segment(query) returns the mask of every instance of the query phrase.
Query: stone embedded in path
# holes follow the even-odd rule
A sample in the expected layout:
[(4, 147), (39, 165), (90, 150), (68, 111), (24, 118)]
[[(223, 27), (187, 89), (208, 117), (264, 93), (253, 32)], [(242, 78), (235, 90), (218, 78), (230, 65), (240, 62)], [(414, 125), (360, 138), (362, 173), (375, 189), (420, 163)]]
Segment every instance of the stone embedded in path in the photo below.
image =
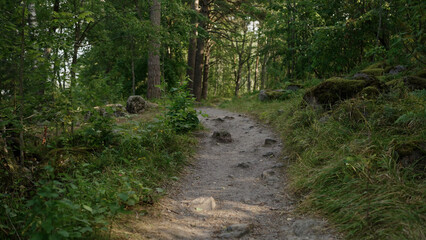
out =
[(226, 229), (222, 233), (217, 236), (220, 238), (239, 238), (249, 233), (252, 228), (252, 225), (250, 224), (236, 224), (226, 227)]
[(239, 163), (236, 167), (237, 167), (245, 169), (250, 167), (250, 162), (241, 162), (243, 163)]
[(200, 197), (195, 199), (190, 202), (190, 207), (192, 210), (201, 211), (210, 211), (215, 209), (216, 207), (216, 203), (213, 197)]
[(231, 116), (225, 116), (225, 118), (223, 119), (229, 120), (233, 120), (235, 118)]
[(233, 141), (230, 133), (226, 131), (215, 131), (212, 136), (217, 142), (226, 143), (231, 143)]
[(275, 155), (275, 153), (273, 152), (268, 152), (262, 155), (264, 157), (274, 157)]
[(265, 180), (269, 182), (270, 181), (274, 181), (278, 179), (277, 172), (273, 169), (270, 169), (263, 171), (261, 175), (261, 177), (264, 181)]
[(220, 118), (213, 119), (213, 121), (220, 122), (224, 122), (225, 120), (219, 117)]
[(264, 144), (264, 146), (270, 146), (278, 142), (277, 141), (277, 140), (269, 138), (266, 138)]

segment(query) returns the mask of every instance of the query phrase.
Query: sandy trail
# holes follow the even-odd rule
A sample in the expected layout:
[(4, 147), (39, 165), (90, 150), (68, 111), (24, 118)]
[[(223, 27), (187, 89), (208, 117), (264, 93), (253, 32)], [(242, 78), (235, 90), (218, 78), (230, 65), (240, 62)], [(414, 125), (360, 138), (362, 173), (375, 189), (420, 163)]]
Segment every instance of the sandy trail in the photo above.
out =
[[(222, 110), (210, 108), (200, 108), (202, 112), (208, 114), (207, 118), (200, 117), (201, 121), (208, 130), (200, 139), (200, 146), (193, 165), (187, 167), (185, 175), (148, 215), (129, 221), (123, 231), (126, 239), (280, 239), (291, 240), (314, 239), (336, 239), (327, 228), (327, 224), (323, 220), (304, 218), (293, 214), (293, 203), (285, 192), (285, 181), (283, 172), (284, 162), (279, 160), (282, 146), (277, 136), (270, 130), (246, 116)], [(211, 137), (214, 131), (226, 131), (230, 133), (233, 141), (229, 143), (222, 143)], [(265, 145), (265, 139), (270, 139), (269, 143)]]

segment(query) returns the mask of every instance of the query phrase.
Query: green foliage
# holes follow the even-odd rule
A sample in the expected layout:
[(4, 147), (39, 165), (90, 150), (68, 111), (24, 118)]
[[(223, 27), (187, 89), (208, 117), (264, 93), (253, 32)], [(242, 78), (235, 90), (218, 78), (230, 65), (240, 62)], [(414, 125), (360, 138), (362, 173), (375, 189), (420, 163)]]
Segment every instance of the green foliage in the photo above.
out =
[[(191, 146), (195, 144), (194, 139), (184, 134), (177, 135), (171, 126), (162, 121), (147, 123), (132, 121), (119, 125), (113, 124), (109, 118), (97, 114), (91, 116), (91, 123), (81, 128), (73, 136), (61, 135), (61, 140), (50, 143), (59, 145), (50, 147), (55, 154), (50, 154), (51, 165), (46, 165), (43, 170), (29, 176), (37, 180), (34, 185), (29, 185), (19, 178), (15, 178), (14, 187), (10, 193), (0, 195), (0, 226), (1, 230), (0, 237), (10, 239), (18, 239), (17, 235), (30, 239), (60, 239), (93, 238), (98, 235), (107, 233), (109, 228), (118, 214), (126, 212), (136, 205), (151, 204), (164, 193), (162, 186), (163, 181), (175, 179), (178, 171), (185, 163), (185, 159), (192, 151)], [(91, 151), (80, 151), (82, 147)], [(23, 175), (24, 179), (29, 175)]]
[(167, 107), (167, 111), (165, 115), (165, 122), (172, 127), (175, 131), (180, 133), (187, 132), (196, 128), (199, 126), (199, 122), (196, 111), (193, 106), (194, 104), (195, 98), (192, 97), (187, 90), (186, 85), (182, 85), (179, 89), (171, 89), (170, 105)]

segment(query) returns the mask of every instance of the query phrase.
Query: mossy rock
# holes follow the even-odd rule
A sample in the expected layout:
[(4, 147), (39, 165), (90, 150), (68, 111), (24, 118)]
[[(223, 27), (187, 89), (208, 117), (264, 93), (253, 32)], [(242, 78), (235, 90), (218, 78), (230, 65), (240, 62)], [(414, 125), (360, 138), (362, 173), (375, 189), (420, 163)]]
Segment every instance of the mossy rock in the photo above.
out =
[(374, 76), (382, 76), (384, 72), (384, 69), (382, 68), (370, 68), (372, 69), (368, 68), (370, 69), (365, 69), (360, 72), (363, 73)]
[(359, 95), (364, 98), (369, 99), (376, 99), (379, 95), (380, 97), (381, 92), (380, 91), (377, 87), (373, 86), (368, 86), (361, 91)]
[(413, 75), (414, 76), (416, 76), (422, 78), (426, 78), (426, 69), (424, 69), (420, 71)]
[(277, 90), (261, 90), (258, 97), (260, 101), (279, 100), (284, 100), (289, 99), (292, 91), (290, 90), (279, 89)]
[(351, 80), (335, 77), (331, 78), (312, 88), (307, 91), (304, 96), (304, 100), (311, 105), (323, 105), (330, 106), (335, 104), (336, 102), (354, 97), (357, 94), (367, 86), (374, 85), (372, 81), (360, 80)]
[(416, 76), (409, 76), (404, 78), (403, 77), (404, 84), (411, 90), (419, 90), (426, 89), (426, 78), (424, 78)]
[(380, 61), (382, 62), (378, 62), (371, 65), (365, 68), (366, 69), (375, 69), (379, 68), (384, 69), (387, 67), (387, 63), (384, 61)]
[(399, 163), (404, 167), (412, 166), (416, 170), (424, 172), (426, 165), (426, 142), (424, 141), (410, 141), (412, 142), (407, 142), (396, 145), (395, 150), (396, 155), (397, 153), (398, 163)]

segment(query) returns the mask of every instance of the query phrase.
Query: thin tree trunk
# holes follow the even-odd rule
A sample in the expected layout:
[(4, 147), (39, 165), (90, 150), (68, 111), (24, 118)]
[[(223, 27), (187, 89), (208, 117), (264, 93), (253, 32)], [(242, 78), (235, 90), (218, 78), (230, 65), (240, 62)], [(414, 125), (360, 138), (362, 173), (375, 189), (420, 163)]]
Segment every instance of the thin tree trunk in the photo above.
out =
[(208, 93), (208, 83), (209, 79), (210, 61), (210, 51), (212, 46), (211, 45), (210, 40), (207, 40), (205, 52), (204, 66), (202, 90), (201, 99), (207, 99)]
[(268, 54), (265, 54), (263, 58), (263, 60), (261, 72), (261, 83), (260, 88), (261, 90), (265, 88), (266, 79), (267, 75), (267, 69), (268, 57), (269, 59)]
[(25, 19), (26, 21), (25, 15), (26, 1), (23, 2), (22, 11), (22, 16), (21, 23), (22, 25), (20, 29), (21, 43), (20, 63), (19, 80), (19, 84), (20, 104), (19, 110), (20, 126), (19, 139), (20, 155), (19, 155), (21, 167), (24, 163), (24, 131), (23, 127), (24, 123), (23, 118), (24, 111), (23, 113), (24, 107), (24, 93), (23, 88), (25, 61)]
[(161, 22), (161, 3), (157, 0), (152, 0), (152, 3), (150, 15), (151, 23), (153, 27), (155, 32), (156, 32), (155, 37), (151, 43), (151, 48), (149, 52), (148, 63), (148, 82), (147, 97), (148, 99), (159, 98), (161, 95), (161, 90), (156, 86), (161, 84), (161, 76), (160, 53), (160, 43), (158, 39), (158, 34)]
[(258, 80), (259, 62), (259, 58), (260, 58), (258, 54), (257, 53), (256, 59), (255, 70), (254, 83), (253, 90), (256, 91), (257, 89)]
[[(193, 92), (193, 86), (195, 67), (196, 54), (197, 46), (197, 34), (198, 34), (197, 30), (198, 22), (196, 17), (193, 17), (193, 18), (191, 22), (193, 25), (194, 29), (192, 33), (191, 37), (189, 41), (188, 51), (187, 68), (187, 75), (189, 79), (188, 85), (188, 89), (192, 94)], [(194, 0), (192, 3), (192, 10), (198, 12), (199, 2), (199, 0)]]
[(131, 63), (132, 79), (132, 94), (134, 97), (135, 93), (135, 71), (134, 54), (134, 40), (132, 37), (131, 53)]

